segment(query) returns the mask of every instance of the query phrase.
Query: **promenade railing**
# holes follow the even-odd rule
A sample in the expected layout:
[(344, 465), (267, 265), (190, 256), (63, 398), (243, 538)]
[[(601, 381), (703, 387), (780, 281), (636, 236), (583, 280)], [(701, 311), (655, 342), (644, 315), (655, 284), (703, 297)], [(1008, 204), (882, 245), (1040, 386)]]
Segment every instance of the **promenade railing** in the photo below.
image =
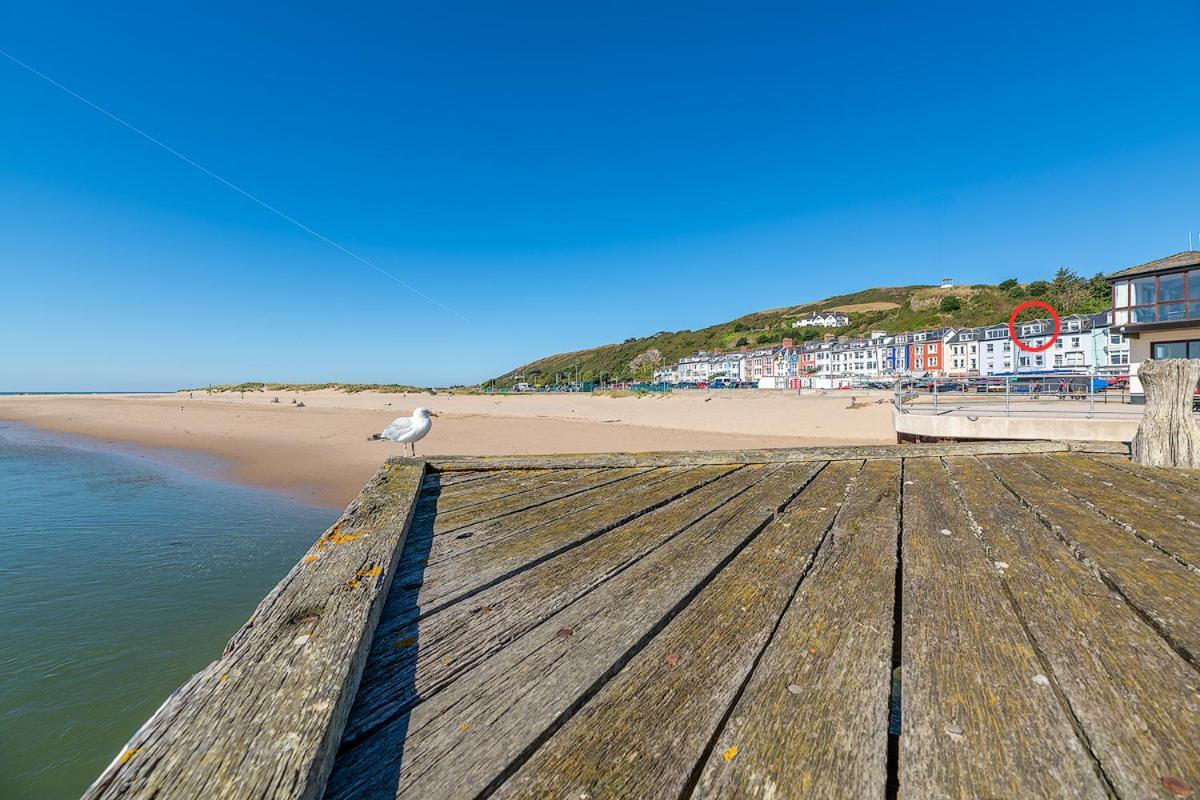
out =
[(1127, 374), (1112, 369), (1101, 372), (1051, 371), (982, 376), (934, 376), (897, 378), (894, 389), (894, 404), (899, 413), (1014, 415), (1037, 414), (1052, 416), (1136, 416), (1141, 409), (1132, 405)]

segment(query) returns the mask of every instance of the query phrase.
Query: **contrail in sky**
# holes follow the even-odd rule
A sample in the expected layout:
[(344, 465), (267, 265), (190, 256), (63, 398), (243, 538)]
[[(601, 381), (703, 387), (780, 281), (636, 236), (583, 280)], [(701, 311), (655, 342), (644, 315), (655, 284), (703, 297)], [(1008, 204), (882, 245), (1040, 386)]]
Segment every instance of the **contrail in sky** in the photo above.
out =
[(470, 321), (460, 313), (427, 295), (415, 287), (364, 257), (309, 227), (159, 140), (9, 53), (0, 48), (0, 54), (21, 67), (150, 142), (277, 216), (366, 266), (389, 278), (423, 299), (465, 321)]

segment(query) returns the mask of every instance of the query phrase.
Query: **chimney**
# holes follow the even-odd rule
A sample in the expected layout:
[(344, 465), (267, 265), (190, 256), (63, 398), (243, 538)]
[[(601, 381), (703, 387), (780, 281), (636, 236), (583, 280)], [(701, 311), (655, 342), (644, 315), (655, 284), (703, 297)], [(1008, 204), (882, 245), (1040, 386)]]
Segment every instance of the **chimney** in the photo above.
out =
[(748, 346), (747, 345), (743, 345), (739, 347), (739, 352), (747, 352), (748, 348)]
[(831, 333), (826, 333), (823, 337), (823, 341), (828, 342), (835, 340), (837, 336)]
[(785, 348), (789, 348), (794, 347), (794, 340), (791, 338), (782, 338), (782, 344)]

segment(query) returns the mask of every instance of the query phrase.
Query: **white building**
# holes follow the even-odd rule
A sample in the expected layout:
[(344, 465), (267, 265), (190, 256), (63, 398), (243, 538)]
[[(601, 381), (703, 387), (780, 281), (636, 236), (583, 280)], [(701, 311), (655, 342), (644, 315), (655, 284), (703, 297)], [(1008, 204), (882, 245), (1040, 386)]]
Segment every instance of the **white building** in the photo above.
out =
[(980, 335), (977, 348), (980, 375), (1008, 374), (1014, 371), (1015, 359), (1014, 354), (1016, 350), (1010, 338), (1007, 324), (997, 324), (980, 329)]
[(839, 312), (833, 312), (824, 314), (819, 313), (811, 314), (793, 322), (793, 328), (808, 327), (825, 327), (830, 328), (841, 327), (849, 324), (849, 319), (846, 315)]
[(979, 340), (984, 329), (965, 329), (954, 334), (946, 343), (946, 370), (948, 375), (962, 377), (980, 374), (979, 347)]

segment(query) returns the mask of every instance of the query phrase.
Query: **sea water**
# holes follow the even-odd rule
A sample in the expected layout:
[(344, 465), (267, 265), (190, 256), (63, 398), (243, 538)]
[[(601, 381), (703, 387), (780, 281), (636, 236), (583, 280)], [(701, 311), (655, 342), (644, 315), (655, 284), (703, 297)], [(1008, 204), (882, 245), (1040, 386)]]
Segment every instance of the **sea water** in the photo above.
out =
[(277, 494), (225, 484), (124, 449), (119, 453), (83, 439), (40, 433), (24, 426), (0, 422), (0, 798), (77, 798), (173, 689), (216, 657), (266, 593), (337, 516), (338, 510), (305, 505)]

